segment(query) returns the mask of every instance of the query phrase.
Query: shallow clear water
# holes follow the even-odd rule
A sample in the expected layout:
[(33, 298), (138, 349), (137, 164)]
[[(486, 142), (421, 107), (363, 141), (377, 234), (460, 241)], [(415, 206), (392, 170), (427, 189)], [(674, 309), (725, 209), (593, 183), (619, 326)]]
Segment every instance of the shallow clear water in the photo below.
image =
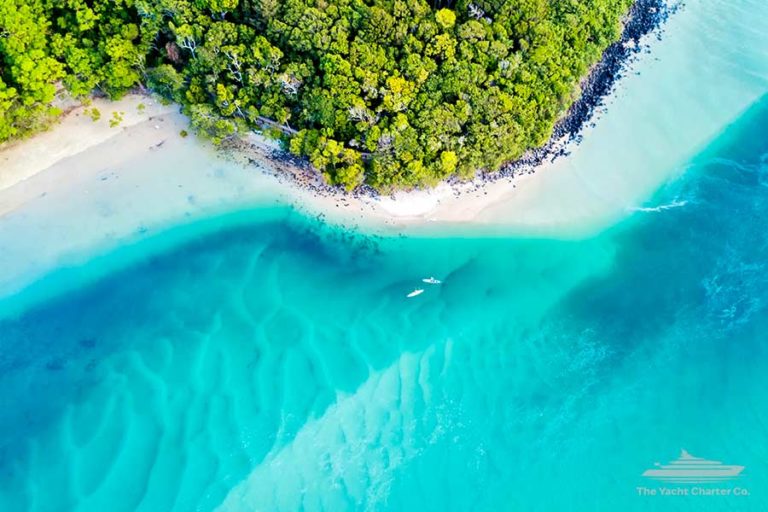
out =
[[(646, 208), (598, 237), (580, 241), (369, 237), (331, 229), (284, 210), (260, 221), (198, 237), (3, 322), (0, 368), (0, 509), (5, 510), (552, 510), (725, 510), (764, 510), (768, 505), (768, 345), (764, 334), (768, 324), (768, 235), (763, 225), (768, 212), (768, 99), (761, 100), (696, 158), (684, 177), (662, 190)], [(693, 454), (746, 467), (736, 485), (750, 490), (750, 497), (638, 497), (636, 486), (651, 484), (639, 475), (655, 463), (675, 459), (682, 447)], [(429, 274), (445, 280), (412, 300), (404, 296)]]

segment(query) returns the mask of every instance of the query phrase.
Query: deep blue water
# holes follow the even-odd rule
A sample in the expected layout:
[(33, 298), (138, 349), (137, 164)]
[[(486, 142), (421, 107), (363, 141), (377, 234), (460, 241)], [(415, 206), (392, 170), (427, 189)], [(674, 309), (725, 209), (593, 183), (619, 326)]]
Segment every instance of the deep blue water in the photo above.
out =
[[(351, 510), (445, 511), (554, 510), (768, 510), (768, 272), (768, 99), (764, 97), (698, 155), (681, 178), (665, 186), (644, 208), (598, 236), (578, 241), (496, 238), (381, 238), (334, 229), (286, 210), (171, 247), (62, 296), (54, 297), (0, 323), (0, 510)], [(745, 467), (737, 479), (694, 487), (731, 489), (731, 496), (640, 496), (636, 488), (665, 486), (641, 476), (644, 471), (677, 458), (683, 448), (696, 456)], [(431, 274), (444, 280), (412, 300), (404, 295)]]

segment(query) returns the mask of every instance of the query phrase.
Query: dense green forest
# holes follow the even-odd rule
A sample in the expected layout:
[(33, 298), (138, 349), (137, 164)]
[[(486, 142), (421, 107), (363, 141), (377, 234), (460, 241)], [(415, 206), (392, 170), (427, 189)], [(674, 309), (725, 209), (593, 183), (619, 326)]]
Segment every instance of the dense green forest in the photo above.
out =
[(546, 141), (556, 121), (577, 97), (579, 82), (609, 44), (619, 37), (620, 20), (633, 0), (44, 0), (1, 0), (0, 5), (0, 141), (29, 134), (59, 113), (50, 104), (62, 86), (77, 98), (101, 93), (116, 98), (139, 84), (181, 104), (197, 130), (217, 142), (255, 127), (278, 129), (288, 140), (290, 151), (307, 157), (333, 183), (352, 189), (364, 182), (380, 189), (428, 185), (452, 175), (471, 176), (478, 170), (493, 170)]

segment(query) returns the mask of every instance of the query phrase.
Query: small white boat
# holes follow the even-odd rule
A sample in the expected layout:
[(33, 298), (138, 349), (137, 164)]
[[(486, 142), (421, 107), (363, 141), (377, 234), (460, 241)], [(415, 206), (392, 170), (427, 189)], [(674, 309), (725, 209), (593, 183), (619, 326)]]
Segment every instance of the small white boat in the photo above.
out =
[(425, 278), (421, 280), (425, 283), (432, 284), (440, 284), (443, 282), (439, 280), (434, 278), (435, 277), (428, 277), (430, 278)]
[(424, 289), (416, 289), (414, 290), (408, 294), (407, 293), (407, 298), (411, 298), (419, 295), (423, 293), (424, 291)]

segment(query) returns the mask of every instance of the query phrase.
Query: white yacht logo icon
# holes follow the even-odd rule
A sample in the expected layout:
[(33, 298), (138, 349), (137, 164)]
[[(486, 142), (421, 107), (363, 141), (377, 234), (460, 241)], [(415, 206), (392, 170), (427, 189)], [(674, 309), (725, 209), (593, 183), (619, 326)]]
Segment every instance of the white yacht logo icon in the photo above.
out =
[(656, 468), (647, 470), (641, 475), (647, 478), (674, 483), (714, 483), (733, 479), (739, 476), (745, 466), (731, 465), (726, 465), (719, 461), (712, 461), (690, 455), (686, 450), (682, 450), (679, 458), (666, 464), (655, 463)]

